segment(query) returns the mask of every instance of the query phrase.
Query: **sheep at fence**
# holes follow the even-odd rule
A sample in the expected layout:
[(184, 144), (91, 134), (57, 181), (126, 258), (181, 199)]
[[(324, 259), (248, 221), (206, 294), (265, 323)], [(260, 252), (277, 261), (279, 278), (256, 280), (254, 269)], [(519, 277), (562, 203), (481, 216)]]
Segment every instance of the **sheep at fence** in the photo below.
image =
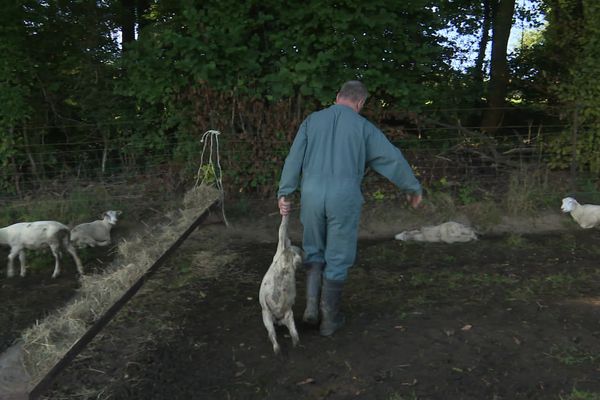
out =
[(562, 200), (561, 210), (565, 213), (569, 213), (572, 217), (579, 225), (582, 229), (589, 229), (600, 225), (600, 206), (588, 204), (582, 205), (577, 202), (573, 197), (567, 197)]
[(85, 247), (108, 246), (111, 242), (111, 238), (110, 234), (112, 229), (116, 224), (118, 220), (118, 216), (123, 212), (111, 210), (103, 213), (102, 215), (102, 219), (91, 222), (78, 225), (73, 228), (71, 232), (71, 242), (80, 248)]
[(17, 223), (0, 229), (0, 244), (11, 246), (8, 258), (8, 263), (7, 276), (10, 277), (14, 276), (14, 259), (18, 254), (20, 263), (20, 276), (25, 277), (27, 268), (25, 250), (30, 249), (36, 250), (44, 247), (49, 246), (55, 259), (55, 267), (51, 278), (56, 278), (60, 273), (60, 264), (61, 248), (66, 249), (70, 253), (76, 264), (79, 273), (83, 275), (83, 269), (82, 264), (73, 246), (70, 241), (70, 231), (68, 227), (56, 221), (38, 221), (34, 222), (27, 222)]
[(259, 299), (262, 310), (263, 322), (267, 330), (269, 338), (273, 346), (273, 350), (277, 355), (280, 351), (280, 347), (277, 341), (274, 324), (285, 325), (288, 329), (295, 347), (300, 340), (295, 326), (292, 308), (294, 304), (296, 292), (295, 272), (303, 263), (303, 253), (301, 249), (292, 245), (287, 233), (289, 216), (283, 216), (279, 231), (279, 240), (277, 250), (272, 263), (262, 281), (259, 293)]

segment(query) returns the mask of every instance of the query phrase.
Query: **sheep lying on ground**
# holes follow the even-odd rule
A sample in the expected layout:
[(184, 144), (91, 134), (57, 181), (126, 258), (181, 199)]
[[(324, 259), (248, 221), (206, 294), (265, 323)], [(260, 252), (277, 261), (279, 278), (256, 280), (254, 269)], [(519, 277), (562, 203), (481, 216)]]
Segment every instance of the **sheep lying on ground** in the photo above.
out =
[(102, 216), (103, 219), (81, 224), (74, 227), (71, 232), (71, 242), (80, 248), (87, 246), (93, 247), (98, 246), (108, 246), (111, 242), (110, 232), (113, 227), (118, 222), (118, 217), (123, 212), (111, 210), (103, 213)]
[(280, 351), (280, 347), (277, 341), (274, 324), (285, 325), (288, 329), (295, 347), (300, 339), (295, 326), (292, 308), (294, 304), (296, 295), (295, 272), (303, 263), (303, 253), (301, 249), (292, 245), (287, 233), (289, 216), (283, 216), (279, 231), (279, 240), (277, 250), (272, 263), (262, 281), (259, 293), (259, 299), (262, 310), (263, 322), (268, 332), (269, 338), (273, 346), (273, 350), (277, 355)]
[(60, 273), (60, 266), (59, 259), (61, 255), (61, 247), (66, 249), (71, 255), (76, 263), (78, 272), (83, 275), (83, 268), (80, 260), (69, 238), (69, 228), (61, 223), (54, 221), (38, 221), (34, 222), (29, 222), (17, 223), (4, 228), (0, 229), (0, 244), (8, 245), (11, 249), (8, 257), (8, 267), (7, 276), (10, 277), (14, 276), (14, 259), (18, 254), (21, 268), (20, 274), (23, 278), (26, 274), (26, 268), (25, 249), (39, 249), (45, 246), (49, 246), (55, 259), (55, 267), (52, 278), (56, 278)]
[(410, 240), (428, 242), (443, 242), (447, 243), (466, 242), (477, 239), (477, 235), (472, 228), (456, 222), (451, 221), (435, 226), (427, 226), (418, 230), (406, 231), (400, 233), (395, 236), (396, 240), (408, 241)]
[(567, 197), (562, 200), (561, 210), (565, 213), (570, 213), (573, 219), (578, 223), (581, 228), (587, 229), (600, 226), (600, 206), (587, 204), (581, 206), (573, 197)]

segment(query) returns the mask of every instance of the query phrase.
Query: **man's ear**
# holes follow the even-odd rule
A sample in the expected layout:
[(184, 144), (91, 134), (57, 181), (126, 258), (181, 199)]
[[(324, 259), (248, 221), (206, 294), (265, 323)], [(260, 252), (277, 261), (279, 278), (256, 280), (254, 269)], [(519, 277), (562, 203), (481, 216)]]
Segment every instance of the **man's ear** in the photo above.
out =
[(363, 99), (359, 101), (357, 105), (358, 107), (358, 111), (360, 111), (364, 106), (366, 99)]

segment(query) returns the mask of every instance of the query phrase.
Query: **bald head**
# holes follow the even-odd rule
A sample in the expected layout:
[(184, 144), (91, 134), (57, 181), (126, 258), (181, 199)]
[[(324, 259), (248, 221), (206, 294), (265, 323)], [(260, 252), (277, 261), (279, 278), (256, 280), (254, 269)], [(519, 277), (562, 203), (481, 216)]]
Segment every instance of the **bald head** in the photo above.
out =
[(362, 82), (355, 80), (345, 82), (343, 85), (337, 95), (336, 102), (338, 104), (343, 104), (349, 106), (355, 110), (355, 111), (359, 112), (362, 108), (369, 94), (365, 86)]
[(369, 94), (365, 85), (361, 82), (356, 80), (352, 80), (347, 82), (343, 84), (337, 96), (343, 97), (356, 102), (363, 100), (366, 100)]

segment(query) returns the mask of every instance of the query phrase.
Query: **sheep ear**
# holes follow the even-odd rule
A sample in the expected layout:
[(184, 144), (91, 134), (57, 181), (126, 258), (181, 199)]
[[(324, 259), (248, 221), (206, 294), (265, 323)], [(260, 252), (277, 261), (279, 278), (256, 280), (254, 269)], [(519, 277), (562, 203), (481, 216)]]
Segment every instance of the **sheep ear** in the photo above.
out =
[(107, 212), (103, 212), (100, 216), (99, 218), (102, 219), (106, 217), (107, 216)]
[(119, 216), (122, 214), (122, 211), (118, 210), (117, 212), (116, 210), (116, 215)]

